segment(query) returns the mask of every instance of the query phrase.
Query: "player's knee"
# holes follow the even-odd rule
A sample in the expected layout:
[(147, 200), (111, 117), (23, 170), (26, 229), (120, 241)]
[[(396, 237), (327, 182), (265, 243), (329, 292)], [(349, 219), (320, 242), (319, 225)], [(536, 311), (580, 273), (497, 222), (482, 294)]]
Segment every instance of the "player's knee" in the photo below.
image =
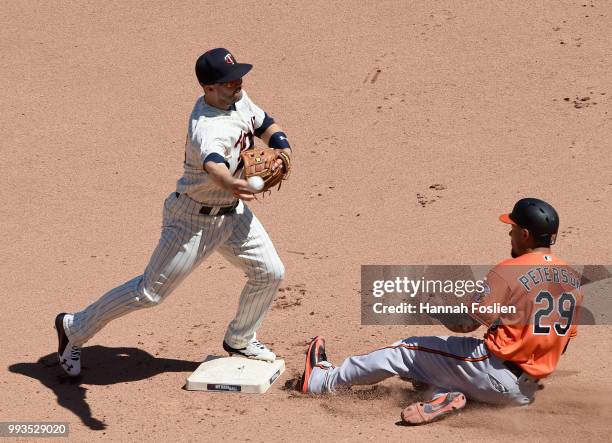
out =
[(273, 280), (276, 282), (280, 283), (285, 277), (285, 268), (282, 262), (279, 260), (275, 268), (275, 270), (273, 274)]
[(279, 282), (283, 280), (284, 280), (285, 276), (285, 268), (283, 264), (281, 263), (280, 262), (280, 267), (279, 274), (278, 272), (277, 278)]
[(390, 346), (398, 347), (402, 345), (417, 345), (417, 341), (418, 337), (413, 336), (395, 342)]
[(160, 293), (153, 288), (148, 288), (143, 286), (138, 292), (135, 302), (139, 304), (142, 308), (148, 308), (155, 307), (162, 303), (164, 299)]
[(279, 260), (272, 266), (268, 266), (264, 275), (263, 278), (268, 284), (278, 284), (284, 279), (285, 275), (285, 268), (282, 262)]

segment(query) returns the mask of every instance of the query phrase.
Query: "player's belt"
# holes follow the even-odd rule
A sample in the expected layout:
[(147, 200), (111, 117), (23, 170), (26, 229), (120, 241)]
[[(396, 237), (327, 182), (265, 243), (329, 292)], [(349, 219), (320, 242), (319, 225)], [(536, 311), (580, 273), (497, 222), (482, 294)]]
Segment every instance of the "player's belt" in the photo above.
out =
[(212, 207), (204, 206), (200, 209), (199, 213), (203, 215), (222, 215), (230, 213), (235, 211), (235, 210), (238, 205), (238, 199), (233, 205), (224, 207), (217, 207), (219, 206)]
[[(237, 200), (230, 206), (222, 206), (224, 207), (216, 206), (202, 206), (199, 211), (200, 214), (205, 215), (211, 215), (215, 216), (224, 215), (233, 212), (239, 204), (239, 200)], [(179, 198), (180, 194), (181, 193), (175, 192), (176, 197)]]

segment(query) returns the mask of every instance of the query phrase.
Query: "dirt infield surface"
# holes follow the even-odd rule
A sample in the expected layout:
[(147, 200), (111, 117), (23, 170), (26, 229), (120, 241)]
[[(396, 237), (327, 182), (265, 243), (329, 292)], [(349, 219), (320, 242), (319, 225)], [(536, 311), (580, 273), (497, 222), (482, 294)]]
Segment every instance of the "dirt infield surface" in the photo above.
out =
[[(441, 326), (360, 326), (359, 293), (361, 264), (493, 264), (509, 256), (508, 228), (496, 219), (520, 197), (535, 196), (554, 203), (562, 219), (556, 254), (573, 263), (611, 263), (612, 127), (612, 3), (598, 0), (554, 1), (198, 2), (76, 1), (1, 1), (1, 150), (3, 306), (0, 421), (68, 421), (72, 440), (283, 441), (359, 441), (482, 440), (593, 441), (606, 439), (612, 414), (610, 326), (585, 326), (533, 405), (520, 409), (497, 409), (471, 403), (461, 414), (427, 427), (409, 428), (397, 425), (401, 409), (419, 397), (409, 384), (396, 380), (336, 397), (312, 398), (282, 388), (302, 371), (307, 340), (316, 334), (326, 337), (332, 362), (414, 335), (447, 335)], [(212, 394), (182, 390), (185, 378), (209, 354), (220, 353), (225, 326), (234, 313), (244, 276), (214, 254), (162, 306), (117, 319), (86, 344), (83, 377), (74, 383), (62, 377), (52, 355), (57, 345), (52, 321), (57, 312), (79, 310), (113, 287), (141, 273), (159, 237), (162, 203), (181, 175), (187, 118), (200, 90), (192, 66), (203, 51), (218, 46), (230, 48), (238, 60), (255, 64), (243, 83), (250, 96), (283, 126), (294, 148), (296, 168), (282, 190), (252, 207), (272, 237), (287, 270), (287, 277), (258, 336), (286, 361), (288, 369), (266, 395)]]

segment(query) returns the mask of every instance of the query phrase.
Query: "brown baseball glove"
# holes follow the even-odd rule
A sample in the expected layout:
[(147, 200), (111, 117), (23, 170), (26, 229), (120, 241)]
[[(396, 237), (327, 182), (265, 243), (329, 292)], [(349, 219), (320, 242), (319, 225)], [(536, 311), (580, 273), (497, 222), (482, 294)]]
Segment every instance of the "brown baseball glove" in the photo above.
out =
[[(241, 153), (241, 157), (244, 164), (244, 175), (247, 180), (251, 177), (258, 176), (262, 178), (264, 182), (263, 188), (258, 193), (264, 192), (277, 185), (280, 190), (282, 181), (287, 179), (291, 170), (291, 160), (289, 156), (283, 152), (272, 148), (262, 148), (254, 147), (254, 148), (246, 150)], [(272, 171), (272, 167), (278, 158), (282, 160), (282, 166)]]

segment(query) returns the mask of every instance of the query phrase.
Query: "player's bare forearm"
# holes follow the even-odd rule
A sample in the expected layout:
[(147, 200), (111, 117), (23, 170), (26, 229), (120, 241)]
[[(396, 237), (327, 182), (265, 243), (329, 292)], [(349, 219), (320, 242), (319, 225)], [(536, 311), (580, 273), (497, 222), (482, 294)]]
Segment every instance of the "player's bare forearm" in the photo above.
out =
[(223, 189), (227, 190), (231, 190), (233, 184), (236, 179), (232, 176), (229, 170), (225, 164), (212, 162), (207, 162), (205, 165), (205, 169), (209, 176), (215, 184)]
[(283, 130), (277, 123), (273, 123), (263, 132), (260, 138), (267, 145), (269, 145), (270, 138), (274, 133), (279, 132), (283, 132)]
[(248, 201), (255, 199), (248, 185), (246, 180), (234, 178), (225, 164), (212, 162), (207, 162), (205, 165), (205, 169), (213, 182), (221, 188), (233, 193), (238, 198)]

